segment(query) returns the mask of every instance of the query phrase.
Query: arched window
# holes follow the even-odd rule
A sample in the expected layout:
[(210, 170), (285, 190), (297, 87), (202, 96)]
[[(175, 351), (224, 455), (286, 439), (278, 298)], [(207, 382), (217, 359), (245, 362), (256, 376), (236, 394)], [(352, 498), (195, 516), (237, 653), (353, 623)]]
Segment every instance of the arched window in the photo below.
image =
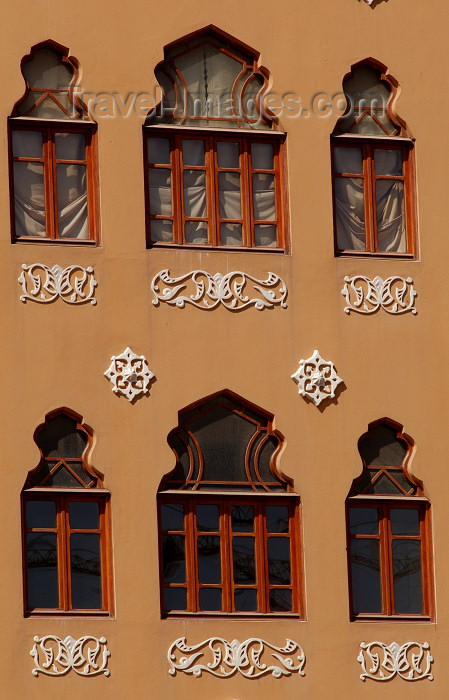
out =
[(21, 68), (26, 86), (24, 95), (15, 105), (8, 121), (9, 131), (12, 241), (46, 240), (70, 242), (94, 242), (97, 238), (97, 211), (95, 184), (96, 173), (95, 158), (95, 141), (96, 123), (89, 120), (86, 108), (76, 95), (75, 89), (79, 79), (78, 60), (68, 56), (68, 49), (52, 41), (46, 41), (32, 47), (30, 53), (22, 59)]
[(276, 129), (277, 119), (263, 107), (263, 97), (268, 87), (269, 75), (266, 69), (258, 65), (259, 53), (213, 26), (209, 26), (165, 47), (163, 60), (154, 70), (162, 91), (162, 101), (148, 116), (144, 126), (144, 151), (147, 222), (147, 241), (150, 246), (175, 245), (282, 250), (287, 250), (286, 212), (284, 206), (286, 182), (284, 158), (284, 134)]
[(358, 446), (363, 462), (362, 474), (354, 480), (346, 503), (351, 613), (352, 619), (374, 619), (388, 616), (397, 619), (431, 619), (433, 615), (432, 557), (430, 503), (424, 495), (422, 483), (411, 474), (408, 467), (412, 456), (414, 443), (410, 437), (402, 432), (402, 426), (388, 419), (383, 419), (369, 424), (367, 432), (360, 438)]
[(82, 423), (81, 416), (66, 408), (48, 413), (44, 423), (36, 429), (34, 439), (42, 455), (38, 466), (29, 472), (22, 494), (25, 614), (69, 613), (84, 614), (107, 614), (112, 612), (112, 577), (109, 492), (103, 488), (102, 475), (90, 465), (89, 458), (92, 447), (92, 430)]
[(387, 67), (374, 59), (369, 58), (352, 66), (351, 71), (343, 80), (343, 88), (347, 101), (346, 111), (336, 124), (331, 138), (332, 152), (335, 246), (336, 254), (363, 254), (413, 256), (416, 252), (416, 218), (414, 152), (414, 141), (405, 123), (396, 113), (395, 104), (399, 89), (397, 81), (387, 73)]
[(213, 395), (179, 412), (179, 425), (169, 434), (168, 441), (176, 457), (176, 468), (162, 479), (158, 494), (160, 554), (161, 605), (163, 614), (186, 612), (203, 614), (240, 613), (302, 614), (299, 514), (299, 498), (293, 490), (293, 483), (278, 470), (277, 458), (283, 444), (282, 435), (272, 427), (272, 415), (226, 390)]

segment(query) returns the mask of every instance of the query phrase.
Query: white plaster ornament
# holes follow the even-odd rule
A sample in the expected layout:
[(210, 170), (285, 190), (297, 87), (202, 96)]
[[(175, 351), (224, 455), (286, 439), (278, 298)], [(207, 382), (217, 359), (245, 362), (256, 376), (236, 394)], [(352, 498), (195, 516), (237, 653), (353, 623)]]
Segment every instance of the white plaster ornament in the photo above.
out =
[(299, 369), (290, 377), (298, 383), (298, 388), (299, 394), (305, 398), (309, 398), (317, 407), (323, 400), (335, 397), (335, 390), (339, 384), (343, 381), (337, 374), (333, 363), (322, 358), (318, 350), (315, 350), (312, 356), (305, 360), (301, 359), (299, 363)]
[(413, 286), (413, 279), (409, 277), (405, 278), (395, 275), (384, 279), (378, 276), (371, 279), (362, 275), (356, 275), (352, 277), (347, 276), (344, 278), (345, 284), (341, 292), (345, 298), (347, 305), (343, 310), (348, 314), (352, 311), (364, 314), (371, 314), (381, 308), (393, 316), (410, 312), (416, 316), (417, 310), (414, 305), (414, 300), (417, 294)]
[(85, 268), (79, 265), (72, 265), (65, 268), (55, 265), (51, 268), (41, 263), (36, 263), (29, 265), (23, 264), (21, 273), (18, 280), (22, 287), (23, 293), (20, 297), (21, 302), (32, 301), (39, 303), (50, 303), (59, 298), (68, 304), (77, 305), (88, 303), (95, 305), (94, 293), (97, 282), (94, 276), (94, 269), (90, 266)]
[(111, 357), (111, 365), (104, 374), (112, 384), (114, 393), (123, 395), (130, 401), (139, 396), (146, 394), (149, 390), (149, 386), (151, 379), (156, 375), (149, 369), (145, 355), (137, 356), (128, 346), (121, 355)]
[(407, 681), (417, 681), (425, 679), (432, 681), (434, 677), (431, 671), (431, 665), (434, 660), (430, 653), (429, 643), (407, 642), (401, 645), (396, 642), (387, 645), (378, 641), (368, 643), (362, 642), (360, 646), (361, 650), (357, 659), (361, 666), (363, 671), (360, 677), (362, 681), (369, 679), (377, 681), (388, 681), (398, 676)]
[(39, 673), (51, 676), (62, 676), (72, 670), (79, 676), (95, 676), (101, 674), (109, 676), (110, 672), (106, 667), (110, 653), (107, 647), (107, 641), (105, 637), (96, 638), (90, 635), (84, 636), (76, 640), (70, 636), (63, 639), (55, 635), (46, 635), (42, 637), (34, 636), (35, 644), (30, 652), (35, 664), (32, 674), (37, 677)]

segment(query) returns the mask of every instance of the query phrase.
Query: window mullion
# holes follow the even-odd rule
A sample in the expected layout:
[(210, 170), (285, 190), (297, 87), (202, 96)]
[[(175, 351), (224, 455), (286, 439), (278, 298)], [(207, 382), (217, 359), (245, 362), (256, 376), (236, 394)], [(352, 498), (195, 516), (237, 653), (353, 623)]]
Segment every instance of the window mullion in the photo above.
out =
[(182, 150), (182, 142), (180, 136), (176, 135), (170, 139), (171, 151), (172, 183), (172, 205), (173, 227), (173, 242), (180, 245), (184, 244), (185, 217), (184, 212), (183, 183)]
[(45, 197), (46, 219), (46, 228), (47, 236), (55, 240), (58, 236), (58, 223), (57, 190), (56, 167), (55, 135), (52, 128), (48, 128), (44, 130), (45, 135), (44, 150), (44, 177)]
[(364, 144), (363, 149), (364, 191), (365, 207), (366, 248), (367, 252), (377, 252), (378, 248), (377, 235), (377, 218), (376, 195), (376, 185), (374, 167), (373, 148), (368, 144)]
[(269, 602), (268, 560), (267, 538), (265, 514), (265, 506), (259, 503), (256, 506), (255, 529), (255, 561), (257, 592), (257, 607), (259, 612), (266, 613), (270, 611)]
[(381, 506), (380, 510), (381, 516), (379, 525), (380, 535), (380, 540), (381, 557), (380, 557), (382, 589), (382, 604), (383, 614), (391, 616), (394, 612), (394, 595), (393, 576), (392, 553), (392, 540), (388, 506)]
[(66, 500), (64, 496), (60, 496), (56, 498), (57, 508), (57, 527), (58, 577), (59, 599), (59, 608), (66, 611), (71, 610), (69, 590), (70, 570), (70, 548), (68, 542), (68, 513), (66, 510)]
[(220, 244), (220, 219), (219, 204), (218, 175), (217, 171), (218, 165), (218, 157), (216, 151), (216, 139), (212, 137), (205, 138), (206, 150), (205, 154), (206, 176), (206, 202), (208, 226), (208, 237), (209, 245), (216, 246)]
[(222, 531), (220, 552), (221, 558), (222, 584), (222, 610), (229, 613), (234, 611), (234, 593), (232, 543), (232, 530), (231, 523), (230, 504), (222, 500), (220, 507), (221, 533)]
[(199, 608), (198, 605), (199, 594), (198, 573), (198, 565), (196, 547), (196, 519), (194, 516), (194, 510), (195, 502), (193, 501), (188, 505), (188, 509), (186, 515), (186, 539), (185, 546), (186, 568), (187, 602), (187, 609), (193, 612), (197, 612)]
[(242, 163), (241, 164), (241, 200), (243, 223), (243, 247), (252, 247), (254, 244), (254, 227), (252, 181), (252, 161), (250, 152), (251, 144), (249, 139), (245, 138), (240, 142)]

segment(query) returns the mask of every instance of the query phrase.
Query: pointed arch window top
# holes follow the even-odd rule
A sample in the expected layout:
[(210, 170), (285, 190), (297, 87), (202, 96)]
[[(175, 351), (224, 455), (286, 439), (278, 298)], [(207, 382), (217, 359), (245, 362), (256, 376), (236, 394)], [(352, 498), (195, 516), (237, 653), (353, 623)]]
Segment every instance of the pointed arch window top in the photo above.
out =
[(12, 117), (28, 117), (42, 119), (69, 119), (73, 120), (88, 119), (87, 109), (80, 99), (74, 94), (74, 90), (79, 80), (79, 64), (76, 58), (69, 55), (68, 48), (49, 40), (32, 47), (29, 54), (22, 59), (21, 69), (26, 85), (25, 93), (15, 105), (12, 112)]
[(179, 425), (168, 435), (168, 442), (176, 457), (176, 466), (162, 481), (160, 490), (238, 490), (262, 492), (292, 492), (292, 482), (277, 469), (277, 457), (283, 444), (282, 434), (272, 428), (273, 416), (226, 389), (182, 410), (179, 415)]
[(162, 89), (162, 99), (155, 111), (147, 119), (147, 124), (161, 123), (194, 126), (270, 129), (277, 120), (274, 116), (262, 109), (263, 97), (268, 87), (269, 74), (267, 69), (257, 64), (260, 53), (211, 25), (204, 29), (189, 35), (165, 47), (163, 61), (156, 66), (155, 75)]

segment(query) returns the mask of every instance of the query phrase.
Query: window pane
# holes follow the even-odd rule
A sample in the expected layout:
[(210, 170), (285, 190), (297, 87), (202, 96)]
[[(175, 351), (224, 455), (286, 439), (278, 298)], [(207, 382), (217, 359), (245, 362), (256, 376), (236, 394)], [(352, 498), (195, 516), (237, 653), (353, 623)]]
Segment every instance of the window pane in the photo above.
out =
[(254, 507), (249, 505), (236, 505), (231, 508), (232, 526), (232, 532), (254, 532)]
[(221, 583), (220, 545), (220, 538), (215, 536), (200, 536), (197, 538), (198, 558), (198, 572), (199, 582), (203, 584), (210, 583)]
[(394, 594), (395, 612), (401, 614), (419, 614), (423, 612), (422, 599), (421, 552), (421, 546), (419, 541), (413, 540), (394, 540), (392, 543)]
[(420, 513), (418, 509), (400, 509), (392, 508), (390, 511), (391, 530), (393, 535), (420, 535)]
[(167, 221), (161, 220), (151, 220), (150, 226), (151, 236), (151, 240), (154, 242), (158, 241), (167, 242), (173, 242), (172, 222), (168, 220)]
[(290, 564), (290, 538), (280, 537), (274, 538), (270, 537), (268, 540), (268, 576), (270, 585), (289, 585), (291, 581)]
[(56, 166), (57, 172), (58, 218), (59, 236), (67, 238), (78, 238), (83, 239), (88, 238), (87, 195), (86, 166), (82, 165), (66, 164), (60, 164)]
[(256, 584), (255, 563), (254, 538), (250, 537), (233, 537), (232, 541), (233, 557), (234, 584)]
[(222, 245), (229, 245), (240, 246), (243, 244), (242, 235), (242, 225), (240, 224), (229, 223), (225, 224), (222, 223), (220, 226), (220, 241)]
[(161, 523), (163, 531), (172, 530), (184, 530), (184, 504), (163, 504), (161, 507)]
[(84, 134), (76, 133), (56, 133), (55, 137), (56, 153), (56, 158), (62, 160), (85, 160), (85, 138)]
[(266, 506), (266, 524), (267, 532), (272, 533), (287, 533), (289, 530), (289, 508), (285, 506)]
[(221, 589), (215, 589), (201, 588), (199, 592), (199, 604), (200, 610), (207, 611), (222, 611), (222, 596)]
[(377, 225), (378, 246), (380, 251), (399, 252), (406, 252), (406, 246), (404, 204), (404, 187), (403, 182), (386, 180), (376, 180), (376, 189)]
[(292, 591), (289, 589), (272, 589), (269, 594), (270, 612), (292, 612)]
[(375, 171), (376, 175), (386, 176), (403, 175), (403, 163), (402, 150), (375, 149), (374, 151)]
[(335, 178), (335, 198), (337, 229), (337, 238), (338, 248), (342, 250), (346, 249), (351, 250), (366, 250), (365, 219), (363, 180), (356, 178)]
[(193, 217), (206, 217), (207, 212), (206, 197), (206, 176), (204, 171), (194, 170), (186, 170), (184, 173), (184, 211), (186, 216)]
[(56, 501), (27, 501), (25, 506), (26, 508), (26, 524), (27, 528), (56, 528)]
[(186, 610), (187, 606), (186, 599), (186, 589), (182, 588), (164, 588), (164, 609), (168, 611), (175, 610)]
[(219, 505), (205, 504), (203, 505), (197, 505), (196, 509), (197, 523), (197, 529), (203, 531), (219, 531)]
[(253, 200), (254, 218), (261, 220), (274, 220), (276, 216), (275, 206), (274, 175), (262, 173), (253, 175)]
[(13, 164), (14, 182), (15, 218), (15, 228), (17, 236), (45, 236), (46, 227), (45, 210), (44, 181), (44, 175), (43, 164), (39, 163), (16, 162)]
[(363, 168), (362, 149), (358, 148), (338, 147), (334, 147), (333, 151), (334, 161), (334, 171), (338, 173), (347, 174), (362, 174)]
[(235, 589), (234, 594), (234, 604), (236, 612), (257, 612), (257, 591), (253, 589)]
[(351, 541), (352, 583), (352, 591), (353, 607), (354, 613), (382, 613), (380, 577), (379, 540), (360, 539)]
[(203, 166), (205, 163), (205, 145), (203, 140), (183, 140), (182, 144), (183, 160), (184, 165), (193, 166)]
[(217, 142), (218, 168), (239, 168), (239, 144), (234, 142)]
[(100, 534), (70, 534), (70, 541), (71, 578), (72, 592), (72, 607), (76, 609), (102, 609), (101, 575), (100, 552)]
[(252, 169), (263, 169), (265, 170), (274, 168), (273, 157), (273, 145), (268, 143), (254, 143), (251, 145), (252, 165)]
[(149, 164), (170, 164), (170, 142), (168, 138), (148, 138), (147, 142), (148, 160)]
[(163, 578), (166, 583), (185, 583), (186, 579), (185, 564), (185, 543), (184, 536), (176, 535), (170, 535), (162, 537)]
[(57, 544), (56, 534), (46, 533), (27, 534), (27, 584), (28, 608), (59, 608), (58, 585), (57, 556)]
[(220, 217), (227, 219), (241, 219), (241, 205), (240, 182), (240, 175), (237, 173), (221, 172), (219, 175), (219, 197)]
[(13, 157), (42, 158), (42, 150), (43, 140), (42, 133), (38, 131), (24, 131), (18, 130), (12, 132), (12, 139)]
[(208, 243), (208, 227), (206, 222), (185, 222), (185, 232), (186, 242), (190, 244), (195, 244), (199, 245)]
[(254, 226), (255, 246), (258, 247), (277, 247), (277, 227), (274, 225), (261, 225), (259, 224)]
[(150, 169), (148, 174), (149, 178), (149, 193), (150, 215), (154, 215), (171, 216), (172, 212), (171, 170), (163, 168)]
[(99, 529), (99, 502), (91, 502), (73, 501), (69, 503), (70, 523), (70, 527), (73, 529)]
[(351, 534), (368, 535), (374, 535), (378, 534), (378, 512), (376, 508), (351, 508), (349, 512), (350, 522), (350, 530)]

